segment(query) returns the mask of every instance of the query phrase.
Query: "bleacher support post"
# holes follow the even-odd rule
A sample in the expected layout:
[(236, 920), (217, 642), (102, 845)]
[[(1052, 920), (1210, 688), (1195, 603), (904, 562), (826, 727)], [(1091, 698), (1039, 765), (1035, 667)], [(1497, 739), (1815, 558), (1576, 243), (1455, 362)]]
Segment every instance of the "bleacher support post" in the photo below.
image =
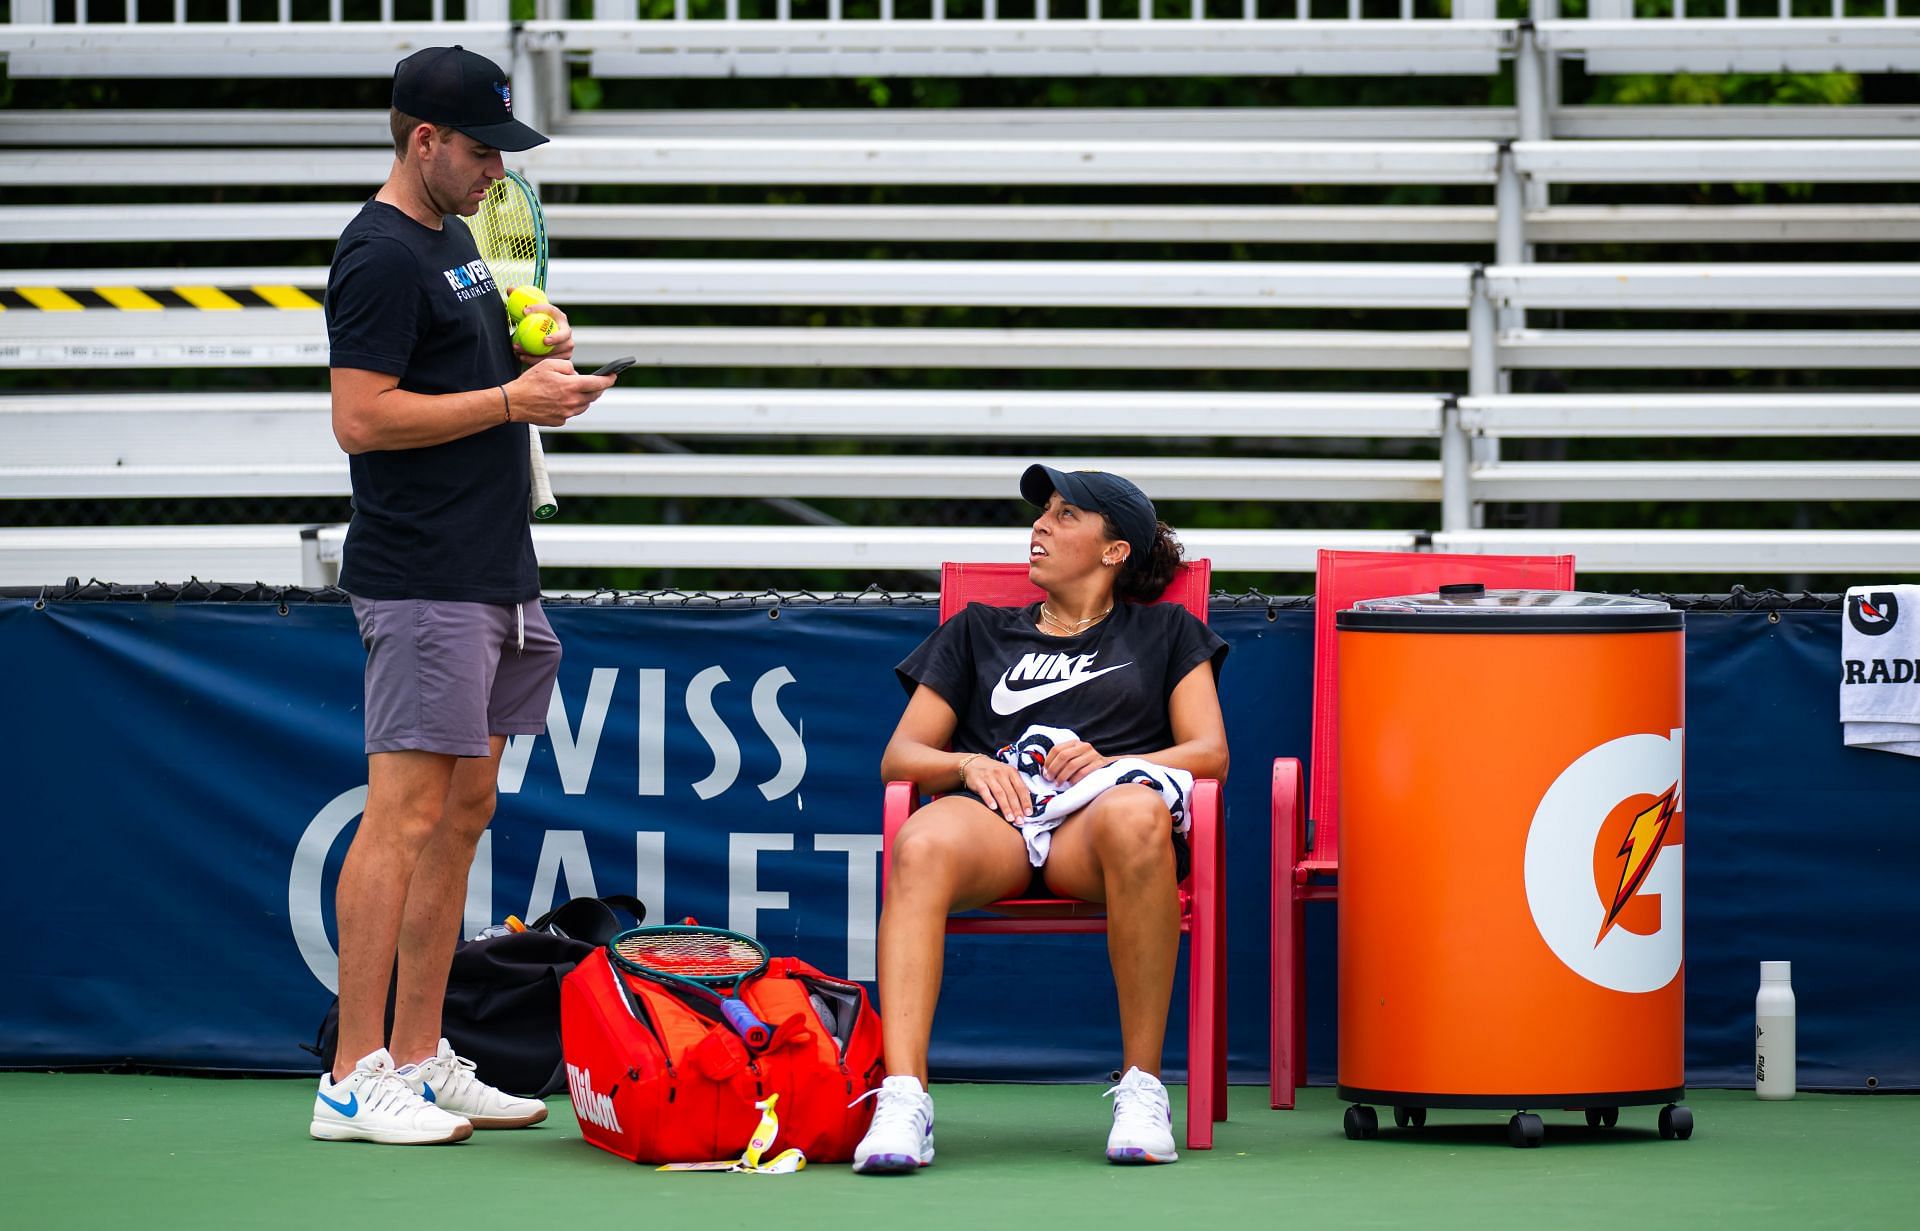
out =
[[(1540, 51), (1541, 83), (1544, 106), (1544, 127), (1548, 135), (1552, 136), (1554, 112), (1559, 108), (1562, 99), (1561, 82), (1561, 62), (1559, 53), (1550, 46), (1542, 43), (1536, 37), (1535, 42)], [(1533, 22), (1554, 21), (1561, 17), (1560, 0), (1531, 0), (1530, 10)]]
[[(1553, 100), (1548, 96), (1545, 58), (1532, 20), (1518, 22), (1514, 64), (1515, 97), (1519, 138), (1527, 143), (1550, 139), (1550, 110)], [(1525, 205), (1530, 209), (1544, 209), (1547, 205), (1548, 186), (1536, 177), (1526, 183)]]
[(542, 54), (543, 37), (531, 37), (524, 31), (515, 29), (512, 62), (509, 70), (514, 88), (516, 118), (539, 132), (547, 132), (552, 121), (549, 106), (551, 91), (544, 77), (550, 57)]
[(1462, 423), (1462, 414), (1456, 398), (1449, 396), (1444, 402), (1441, 413), (1442, 514), (1442, 529), (1449, 532), (1466, 531), (1474, 526), (1470, 479), (1471, 465), (1471, 443)]
[[(1498, 441), (1490, 435), (1468, 440), (1456, 408), (1444, 412), (1442, 439), (1443, 528), (1449, 530), (1483, 527), (1484, 510), (1472, 493), (1471, 472), (1474, 463), (1498, 461)], [(1501, 376), (1497, 355), (1497, 319), (1483, 267), (1476, 267), (1472, 275), (1468, 312), (1469, 350), (1469, 396), (1489, 397), (1501, 394)], [(1447, 445), (1456, 444), (1450, 459)]]
[[(1496, 189), (1496, 264), (1503, 266), (1529, 264), (1525, 234), (1525, 209), (1523, 184), (1516, 167), (1511, 144), (1502, 142), (1497, 156)], [(1503, 330), (1525, 327), (1524, 309), (1503, 307), (1498, 314), (1498, 326)]]

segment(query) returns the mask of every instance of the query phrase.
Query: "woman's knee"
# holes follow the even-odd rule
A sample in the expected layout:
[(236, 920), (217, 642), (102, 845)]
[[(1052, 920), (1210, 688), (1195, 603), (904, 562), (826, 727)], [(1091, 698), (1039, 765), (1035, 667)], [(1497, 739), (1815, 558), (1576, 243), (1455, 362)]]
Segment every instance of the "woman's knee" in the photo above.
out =
[(1110, 790), (1097, 817), (1092, 837), (1104, 865), (1173, 864), (1171, 814), (1158, 793), (1145, 786), (1127, 785)]
[(909, 886), (923, 884), (931, 879), (950, 872), (962, 854), (952, 835), (940, 826), (920, 817), (909, 820), (893, 842), (891, 851), (890, 884)]

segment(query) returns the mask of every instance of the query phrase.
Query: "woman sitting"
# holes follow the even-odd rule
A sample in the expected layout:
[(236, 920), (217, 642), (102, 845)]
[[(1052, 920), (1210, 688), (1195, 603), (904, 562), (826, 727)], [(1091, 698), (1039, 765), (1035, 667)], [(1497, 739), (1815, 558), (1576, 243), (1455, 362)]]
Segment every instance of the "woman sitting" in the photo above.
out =
[(1029, 575), (1046, 599), (1020, 608), (973, 604), (940, 627), (896, 669), (911, 698), (883, 756), (881, 776), (945, 794), (914, 813), (895, 840), (877, 944), (887, 1072), (870, 1129), (855, 1153), (854, 1170), (863, 1173), (908, 1172), (933, 1161), (932, 1101), (927, 1089), (929, 1036), (942, 975), (946, 917), (1016, 895), (1065, 897), (1106, 904), (1108, 948), (1118, 994), (1125, 1075), (1116, 1087), (1106, 1156), (1116, 1164), (1176, 1161), (1167, 1093), (1158, 1076), (1179, 941), (1178, 884), (1187, 871), (1185, 793), (1194, 778), (1224, 778), (1229, 759), (1215, 682), (1227, 645), (1180, 604), (1155, 604), (1181, 561), (1181, 548), (1146, 496), (1125, 478), (1100, 472), (1065, 473), (1037, 464), (1022, 475), (1021, 494), (1043, 510), (1031, 527)]

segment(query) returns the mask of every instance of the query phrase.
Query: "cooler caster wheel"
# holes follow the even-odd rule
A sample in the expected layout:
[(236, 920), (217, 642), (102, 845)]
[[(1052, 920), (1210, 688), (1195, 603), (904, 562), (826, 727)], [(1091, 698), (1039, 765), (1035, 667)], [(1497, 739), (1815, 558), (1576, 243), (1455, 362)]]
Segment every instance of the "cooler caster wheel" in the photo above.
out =
[(1693, 1119), (1690, 1111), (1686, 1106), (1670, 1104), (1660, 1110), (1658, 1121), (1658, 1127), (1661, 1138), (1667, 1140), (1688, 1140), (1693, 1132)]
[(1610, 1128), (1616, 1126), (1619, 1116), (1619, 1109), (1615, 1107), (1590, 1107), (1585, 1110), (1586, 1124), (1591, 1128)]
[(1378, 1134), (1378, 1116), (1372, 1107), (1363, 1105), (1354, 1105), (1347, 1109), (1344, 1119), (1344, 1129), (1346, 1137), (1351, 1140), (1373, 1139)]
[(1423, 1107), (1394, 1107), (1394, 1120), (1396, 1127), (1404, 1129), (1410, 1127), (1417, 1129), (1424, 1127), (1427, 1117), (1427, 1109)]
[(1515, 1148), (1536, 1148), (1541, 1145), (1544, 1139), (1544, 1123), (1538, 1115), (1522, 1112), (1514, 1115), (1508, 1122), (1508, 1134), (1510, 1142)]

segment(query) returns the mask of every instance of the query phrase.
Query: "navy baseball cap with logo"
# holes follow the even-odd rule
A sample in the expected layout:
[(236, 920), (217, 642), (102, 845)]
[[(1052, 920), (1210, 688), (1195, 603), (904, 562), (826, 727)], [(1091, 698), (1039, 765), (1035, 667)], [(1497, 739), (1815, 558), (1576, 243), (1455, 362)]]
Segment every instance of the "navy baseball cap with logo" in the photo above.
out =
[(1081, 509), (1105, 514), (1120, 532), (1120, 537), (1129, 543), (1133, 558), (1143, 562), (1147, 560), (1156, 536), (1158, 517), (1152, 501), (1132, 482), (1118, 475), (1096, 471), (1063, 471), (1041, 464), (1033, 464), (1025, 471), (1020, 482), (1021, 495), (1031, 504), (1044, 508), (1056, 490), (1065, 501)]
[(393, 76), (392, 106), (402, 114), (452, 128), (492, 148), (505, 151), (522, 151), (546, 142), (550, 139), (512, 116), (510, 86), (506, 74), (489, 59), (457, 45), (450, 47), (429, 47), (416, 52), (399, 62)]

